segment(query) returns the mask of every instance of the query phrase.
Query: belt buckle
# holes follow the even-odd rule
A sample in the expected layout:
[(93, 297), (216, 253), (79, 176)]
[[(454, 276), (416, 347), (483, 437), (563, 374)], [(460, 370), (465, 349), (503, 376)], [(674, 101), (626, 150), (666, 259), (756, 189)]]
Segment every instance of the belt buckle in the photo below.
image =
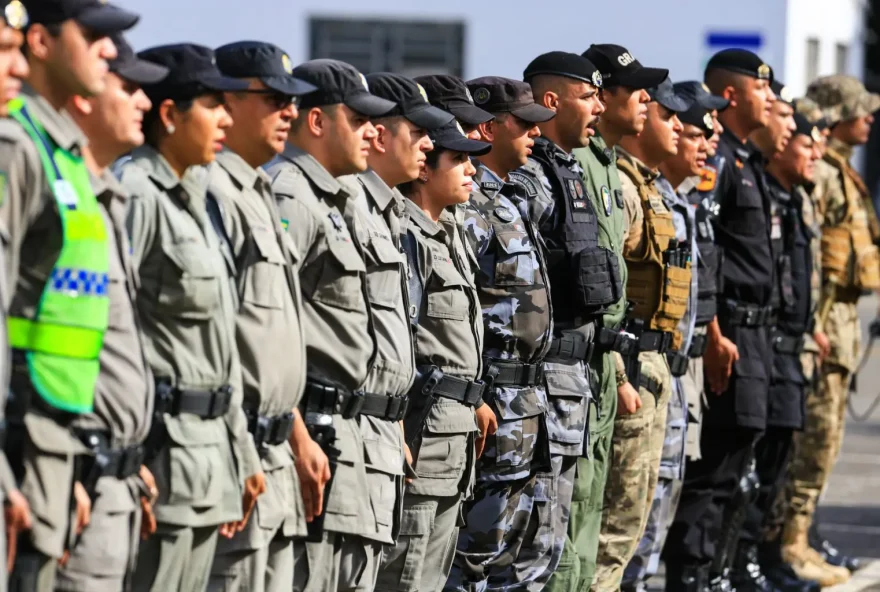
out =
[(169, 413), (174, 415), (174, 411), (177, 389), (168, 381), (156, 381), (155, 402), (154, 411), (160, 414)]
[[(361, 390), (350, 392), (348, 401), (341, 413), (344, 419), (351, 419), (359, 415), (364, 405), (366, 396), (365, 392)], [(340, 398), (344, 399), (346, 395), (342, 394)]]
[(229, 385), (224, 385), (211, 392), (211, 399), (208, 414), (208, 419), (214, 419), (224, 414), (228, 409), (232, 394), (232, 387)]
[(484, 393), (487, 391), (487, 384), (483, 381), (479, 380), (469, 381), (466, 398), (465, 403), (474, 407), (476, 407), (479, 402), (483, 400)]
[(389, 400), (385, 415), (386, 420), (391, 421), (398, 421), (404, 417), (407, 409), (408, 397), (404, 396), (393, 396), (389, 397)]
[(751, 308), (746, 308), (744, 316), (744, 324), (748, 326), (753, 326), (757, 324), (760, 311), (759, 309)]

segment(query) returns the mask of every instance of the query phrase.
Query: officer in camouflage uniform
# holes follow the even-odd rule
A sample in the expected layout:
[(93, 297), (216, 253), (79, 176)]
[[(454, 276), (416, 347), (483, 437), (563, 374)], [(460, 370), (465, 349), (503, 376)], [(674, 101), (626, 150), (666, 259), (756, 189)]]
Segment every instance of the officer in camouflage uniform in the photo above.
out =
[(285, 52), (272, 44), (241, 41), (216, 49), (218, 66), (225, 75), (247, 81), (252, 92), (226, 94), (225, 101), (234, 124), (227, 132), (226, 148), (217, 155), (209, 189), (221, 219), (224, 234), (236, 262), (236, 283), (241, 301), (236, 319), (236, 335), (241, 361), (245, 415), (266, 476), (267, 492), (258, 499), (254, 515), (241, 533), (219, 540), (208, 589), (220, 592), (247, 591), (256, 592), (289, 590), (293, 580), (293, 537), (306, 535), (302, 497), (289, 441), (296, 416), (295, 412), (305, 384), (305, 341), (300, 319), (302, 307), (298, 273), (299, 255), (282, 227), (268, 176), (258, 167), (283, 151), (286, 132), (278, 133), (297, 116), (293, 98), (314, 90), (313, 86), (291, 76), (292, 66)]
[[(417, 181), (404, 184), (406, 234), (403, 239), (409, 266), (410, 319), (414, 328), (416, 360), (418, 373), (405, 426), (406, 438), (412, 452), (415, 479), (407, 485), (401, 529), (395, 548), (386, 549), (377, 590), (439, 592), (445, 583), (454, 557), (462, 502), (472, 494), (475, 460), (481, 451), (475, 447), (476, 432), (475, 411), (496, 420), (490, 406), (482, 400), (486, 385), (477, 378), (482, 376), (482, 346), (483, 324), (474, 276), (479, 264), (463, 233), (464, 208), (450, 207), (467, 202), (470, 196), (468, 185), (460, 182), (476, 172), (468, 157), (486, 154), (492, 145), (468, 139), (456, 121), (429, 132), (433, 148)], [(459, 181), (451, 186), (446, 180)]]
[(816, 164), (813, 197), (822, 230), (822, 260), (823, 288), (819, 304), (818, 325), (830, 339), (830, 352), (823, 362), (818, 393), (808, 398), (805, 431), (799, 436), (795, 455), (791, 462), (788, 489), (791, 495), (782, 535), (783, 559), (803, 578), (831, 573), (844, 580), (845, 574), (833, 568), (808, 543), (808, 534), (819, 497), (826, 485), (842, 443), (849, 380), (858, 360), (860, 333), (857, 302), (864, 290), (876, 289), (880, 284), (880, 264), (875, 243), (878, 238), (877, 223), (868, 191), (848, 162), (854, 147), (866, 142), (874, 113), (880, 106), (880, 97), (867, 92), (859, 81), (847, 76), (837, 75), (819, 79), (810, 85), (807, 96), (816, 102), (833, 123), (825, 157)]
[[(692, 274), (686, 313), (679, 325), (682, 340), (679, 349), (667, 353), (673, 389), (668, 408), (666, 430), (657, 483), (644, 533), (636, 551), (625, 570), (621, 589), (629, 591), (644, 590), (648, 579), (656, 573), (659, 566), (660, 555), (680, 497), (688, 438), (689, 399), (694, 398), (700, 403), (701, 390), (694, 389), (693, 380), (687, 380), (687, 373), (702, 353), (695, 349), (699, 298), (699, 275), (696, 270), (698, 258), (695, 210), (690, 204), (688, 194), (695, 186), (695, 180), (707, 156), (709, 139), (714, 133), (713, 121), (705, 100), (701, 100), (685, 86), (676, 84), (676, 93), (693, 103), (689, 109), (677, 114), (683, 128), (679, 136), (677, 152), (659, 165), (660, 175), (654, 183), (671, 213), (678, 245), (689, 250), (689, 258), (692, 264)], [(687, 391), (696, 390), (695, 396)]]
[[(585, 440), (592, 398), (588, 363), (595, 348), (596, 320), (622, 294), (619, 273), (613, 252), (598, 245), (598, 226), (596, 208), (588, 199), (581, 166), (571, 154), (572, 149), (586, 147), (595, 131), (595, 124), (604, 109), (599, 98), (601, 75), (589, 59), (565, 52), (551, 52), (538, 57), (525, 68), (524, 78), (531, 86), (535, 101), (556, 112), (556, 117), (539, 125), (543, 135), (537, 138), (528, 164), (510, 175), (511, 180), (522, 185), (528, 195), (530, 211), (546, 244), (553, 302), (555, 336), (544, 366), (548, 401), (547, 426), (556, 498), (552, 501), (554, 550), (548, 569), (553, 573), (560, 562), (567, 530), (577, 461), (590, 446)], [(576, 558), (567, 557), (569, 565)]]
[(524, 590), (539, 590), (543, 587), (554, 542), (549, 532), (554, 481), (550, 468), (548, 443), (543, 423), (547, 405), (542, 363), (551, 343), (552, 320), (547, 269), (537, 226), (532, 222), (522, 187), (508, 182), (510, 172), (524, 165), (535, 138), (541, 134), (536, 124), (551, 119), (555, 113), (535, 103), (528, 84), (500, 77), (485, 77), (467, 82), (475, 103), (496, 118), (479, 126), (482, 140), (492, 142), (492, 150), (475, 163), (474, 189), (465, 213), (465, 231), (480, 265), (476, 280), (484, 320), (483, 377), (491, 386), (487, 397), (499, 422), (496, 433), (486, 438), (485, 449), (477, 465), (473, 499), (464, 505), (465, 523), (459, 534), (455, 559), (444, 590), (461, 592), (512, 587)]
[(639, 386), (640, 407), (633, 414), (617, 416), (612, 444), (613, 463), (606, 488), (596, 579), (592, 588), (599, 590), (616, 590), (644, 532), (658, 479), (666, 427), (668, 406), (672, 393), (671, 375), (665, 353), (681, 348), (682, 336), (676, 331), (686, 312), (691, 280), (689, 249), (676, 241), (672, 212), (665, 204), (656, 185), (659, 164), (677, 152), (677, 135), (683, 128), (676, 114), (685, 111), (691, 104), (675, 94), (671, 81), (667, 78), (647, 92), (650, 98), (644, 130), (638, 135), (623, 137), (617, 154), (627, 223), (623, 252), (628, 269), (627, 297), (634, 305), (628, 329), (639, 338), (638, 363), (630, 366), (631, 382)]
[[(44, 44), (39, 58), (29, 49), (27, 66), (17, 54), (3, 56), (15, 64), (13, 74), (25, 79), (20, 97), (2, 108), (2, 146), (3, 197), (0, 209), (6, 275), (3, 301), (13, 362), (8, 375), (11, 395), (6, 412), (9, 422), (5, 450), (25, 502), (15, 491), (5, 461), (0, 464), (3, 487), (16, 512), (6, 512), (7, 528), (18, 529), (17, 552), (8, 587), (27, 591), (52, 589), (58, 560), (82, 528), (90, 500), (80, 484), (74, 485), (76, 462), (74, 456), (88, 452), (68, 427), (73, 419), (94, 411), (94, 393), (99, 373), (99, 346), (109, 323), (109, 299), (105, 291), (111, 247), (103, 216), (79, 149), (86, 143), (81, 130), (63, 109), (70, 97), (97, 94), (105, 90), (105, 63), (118, 55), (108, 35), (126, 30), (135, 25), (139, 16), (110, 6), (94, 8), (88, 1), (3, 2), (4, 36), (28, 25), (32, 44)], [(64, 230), (77, 221), (83, 225), (86, 239)], [(17, 52), (21, 39), (14, 33), (3, 51)], [(68, 33), (49, 42), (46, 37), (57, 27)], [(76, 490), (77, 521), (73, 524), (71, 508)], [(54, 73), (66, 69), (70, 74), (64, 79)], [(78, 207), (73, 223), (66, 214)], [(63, 174), (58, 169), (58, 161), (66, 165)], [(32, 518), (26, 518), (28, 503)]]
[[(382, 116), (396, 105), (371, 94), (364, 76), (350, 65), (334, 60), (314, 60), (294, 68), (293, 75), (319, 88), (299, 101), (300, 116), (293, 122), (290, 140), (283, 153), (268, 166), (282, 222), (302, 258), (300, 272), (307, 354), (307, 385), (300, 408), (310, 432), (330, 457), (331, 466), (316, 462), (299, 470), (309, 526), (309, 539), (294, 542), (294, 589), (315, 592), (342, 590), (368, 591), (375, 586), (383, 543), (390, 542), (394, 513), (392, 506), (373, 506), (373, 494), (368, 483), (383, 483), (392, 504), (397, 494), (393, 479), (404, 467), (400, 445), (388, 446), (378, 437), (372, 418), (386, 423), (400, 432), (400, 427), (383, 419), (390, 408), (388, 395), (359, 391), (376, 359), (376, 336), (372, 328), (362, 237), (355, 223), (355, 199), (359, 191), (356, 178), (340, 178), (367, 170), (366, 145), (378, 134), (368, 118)], [(383, 463), (391, 472), (368, 479), (367, 463)], [(323, 486), (332, 474), (329, 492)], [(368, 433), (372, 439), (368, 448), (365, 442)], [(387, 453), (375, 459), (378, 449)]]
[(167, 75), (168, 69), (136, 58), (132, 49), (120, 35), (112, 38), (119, 56), (110, 62), (105, 91), (87, 100), (76, 96), (66, 108), (90, 141), (83, 148), (84, 159), (88, 163), (97, 197), (102, 207), (111, 244), (108, 291), (110, 302), (110, 320), (99, 359), (102, 367), (96, 387), (95, 411), (74, 421), (74, 434), (95, 454), (81, 457), (83, 482), (93, 501), (89, 523), (57, 574), (55, 591), (115, 591), (128, 589), (135, 565), (141, 532), (141, 509), (147, 512), (144, 534), (152, 532), (150, 501), (156, 494), (155, 481), (144, 463), (143, 443), (151, 426), (153, 403), (153, 383), (135, 310), (135, 301), (139, 278), (131, 261), (125, 223), (129, 196), (108, 168), (114, 160), (143, 143), (140, 118), (152, 106), (139, 85), (157, 83)]

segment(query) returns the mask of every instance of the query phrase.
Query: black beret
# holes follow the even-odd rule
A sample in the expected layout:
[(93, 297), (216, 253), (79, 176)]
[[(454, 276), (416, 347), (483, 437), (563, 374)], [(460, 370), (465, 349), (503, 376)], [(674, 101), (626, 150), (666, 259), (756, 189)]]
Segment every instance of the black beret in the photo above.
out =
[(541, 55), (534, 59), (524, 70), (523, 77), (527, 82), (532, 78), (539, 75), (555, 75), (579, 80), (600, 88), (602, 87), (602, 76), (598, 68), (587, 58), (573, 53), (558, 51), (553, 51)]
[(373, 73), (366, 76), (372, 94), (395, 103), (395, 107), (383, 116), (401, 116), (421, 128), (428, 129), (436, 128), (448, 124), (454, 119), (453, 115), (435, 107), (429, 103), (428, 96), (424, 88), (413, 80), (398, 74), (388, 73)]
[(794, 97), (788, 88), (780, 81), (774, 78), (771, 83), (771, 89), (776, 96), (776, 99), (788, 104), (793, 105)]
[(290, 96), (300, 96), (316, 90), (315, 86), (292, 76), (293, 66), (289, 57), (281, 48), (269, 43), (253, 41), (243, 41), (222, 46), (215, 50), (218, 67), (224, 75), (236, 78), (257, 78), (269, 89)]
[(726, 49), (718, 52), (714, 55), (710, 59), (706, 67), (707, 72), (714, 69), (720, 69), (742, 74), (758, 79), (773, 80), (773, 73), (772, 68), (768, 65), (756, 54), (748, 50), (742, 49)]
[(476, 106), (465, 82), (460, 78), (450, 75), (427, 75), (414, 78), (425, 90), (432, 105), (451, 113), (461, 122), (467, 125), (472, 126), (487, 122), (494, 118), (492, 114)]
[(687, 111), (678, 114), (680, 121), (685, 124), (693, 125), (699, 128), (708, 139), (715, 133), (714, 125), (714, 121), (711, 114), (712, 109), (708, 109), (702, 104), (695, 100)]
[(531, 87), (527, 83), (507, 78), (490, 76), (474, 79), (466, 82), (476, 104), (493, 114), (502, 113), (509, 113), (529, 123), (539, 123), (547, 121), (556, 116), (555, 112), (535, 103)]
[(304, 63), (294, 68), (293, 75), (315, 86), (317, 90), (306, 95), (300, 100), (300, 107), (305, 109), (337, 104), (343, 104), (356, 112), (369, 117), (378, 117), (386, 114), (395, 107), (395, 103), (371, 94), (366, 78), (353, 66), (341, 61), (329, 59), (316, 59)]
[(812, 138), (814, 142), (818, 142), (822, 140), (822, 136), (819, 126), (815, 123), (810, 121), (805, 114), (796, 112), (794, 115), (794, 121), (796, 126), (795, 135), (804, 135)]

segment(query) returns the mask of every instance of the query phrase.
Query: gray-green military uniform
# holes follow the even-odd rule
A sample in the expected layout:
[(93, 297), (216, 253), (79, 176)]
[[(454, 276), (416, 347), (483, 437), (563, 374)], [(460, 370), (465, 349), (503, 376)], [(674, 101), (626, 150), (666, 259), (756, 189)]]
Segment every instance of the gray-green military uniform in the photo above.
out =
[[(356, 391), (363, 384), (375, 350), (366, 295), (365, 265), (356, 233), (352, 232), (355, 187), (334, 178), (311, 155), (289, 144), (282, 155), (267, 166), (282, 223), (301, 257), (300, 280), (303, 299), (303, 323), (306, 342), (307, 370), (309, 377), (332, 382), (349, 391)], [(382, 545), (377, 542), (376, 519), (368, 491), (363, 438), (358, 417), (346, 419), (339, 413), (333, 413), (332, 424), (336, 431), (335, 447), (340, 451), (329, 497), (325, 495), (322, 542), (296, 541), (294, 545), (294, 590), (321, 592), (336, 590), (373, 590)], [(309, 386), (300, 407), (307, 411), (311, 400)]]
[(306, 534), (301, 494), (293, 456), (288, 440), (293, 418), (292, 411), (300, 401), (306, 378), (305, 340), (300, 321), (302, 303), (297, 268), (300, 257), (291, 239), (283, 230), (268, 175), (262, 170), (255, 170), (233, 151), (225, 150), (217, 155), (217, 164), (211, 167), (210, 194), (216, 198), (237, 267), (236, 279), (240, 303), (237, 318), (237, 342), (241, 363), (244, 408), (266, 478), (267, 491), (260, 497), (244, 531), (229, 539), (221, 538), (218, 542), (209, 588), (213, 591), (242, 590), (253, 592), (291, 590), (293, 578), (293, 537)]
[[(453, 561), (463, 500), (469, 498), (473, 489), (475, 422), (474, 405), (435, 393), (430, 409), (422, 410), (425, 401), (411, 401), (411, 412), (425, 421), (415, 434), (408, 433), (416, 478), (406, 488), (400, 533), (396, 545), (385, 549), (377, 590), (434, 592), (442, 589)], [(481, 404), (482, 383), (475, 382), (482, 374), (483, 320), (473, 277), (479, 263), (463, 236), (463, 209), (445, 209), (437, 222), (410, 200), (405, 201), (410, 308), (414, 330), (416, 363), (420, 373), (419, 384), (425, 384), (435, 367), (449, 383), (472, 390)], [(433, 393), (449, 391), (452, 387), (441, 382)]]
[[(114, 464), (101, 473), (94, 486), (90, 521), (71, 551), (68, 563), (57, 572), (55, 591), (76, 592), (116, 592), (124, 589), (134, 571), (140, 537), (140, 499), (146, 488), (138, 474), (143, 458), (140, 446), (148, 434), (153, 406), (153, 385), (145, 354), (135, 307), (138, 278), (130, 257), (125, 223), (128, 195), (109, 170), (92, 178), (92, 185), (103, 210), (110, 248), (108, 294), (110, 302), (109, 322), (99, 359), (101, 368), (96, 387), (93, 413), (78, 417), (73, 424), (75, 433), (84, 444), (113, 458)], [(80, 477), (91, 487), (86, 475)]]
[[(409, 320), (404, 270), (404, 256), (400, 251), (401, 216), (404, 198), (396, 189), (389, 188), (375, 172), (368, 171), (356, 177), (361, 189), (354, 201), (354, 219), (366, 266), (367, 290), (377, 347), (375, 356), (362, 387), (365, 392), (397, 398), (406, 397), (414, 379), (414, 360), (412, 336)], [(376, 541), (385, 544), (394, 544), (399, 528), (405, 462), (403, 431), (398, 421), (362, 415), (361, 426), (370, 495), (376, 521)]]
[(132, 195), (128, 223), (134, 261), (141, 277), (137, 306), (147, 343), (147, 356), (156, 381), (157, 414), (154, 423), (154, 458), (148, 465), (156, 479), (160, 497), (154, 509), (158, 531), (142, 544), (134, 585), (137, 590), (205, 590), (218, 537), (218, 526), (242, 518), (242, 484), (246, 478), (263, 471), (243, 413), (239, 361), (235, 336), (235, 312), (238, 306), (231, 255), (209, 219), (206, 202), (207, 170), (191, 167), (179, 180), (164, 157), (148, 145), (134, 150), (132, 160), (122, 167), (121, 181)]
[[(23, 493), (30, 505), (33, 528), (19, 537), (15, 568), (10, 583), (11, 588), (35, 577), (37, 590), (52, 590), (57, 562), (67, 545), (72, 519), (70, 509), (74, 476), (74, 455), (87, 452), (67, 427), (58, 422), (58, 413), (42, 402), (31, 385), (27, 364), (14, 356), (9, 383), (14, 397), (7, 409), (9, 428), (6, 449)], [(3, 120), (0, 124), (0, 170), (5, 171), (6, 195), (0, 208), (0, 226), (5, 234), (7, 277), (10, 286), (14, 286), (7, 315), (32, 318), (62, 246), (62, 231), (55, 198), (35, 146), (23, 128), (13, 121)], [(86, 141), (81, 131), (67, 114), (56, 110), (25, 83), (21, 94), (31, 114), (39, 121), (47, 135), (62, 149), (76, 152)]]

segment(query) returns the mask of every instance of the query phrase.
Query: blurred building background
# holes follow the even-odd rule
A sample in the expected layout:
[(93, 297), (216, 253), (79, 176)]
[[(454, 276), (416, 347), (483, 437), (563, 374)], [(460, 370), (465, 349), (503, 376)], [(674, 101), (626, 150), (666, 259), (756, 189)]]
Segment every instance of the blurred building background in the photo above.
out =
[[(880, 0), (535, 0), (373, 0), (368, 3), (355, 0), (117, 0), (144, 15), (130, 37), (137, 48), (186, 40), (212, 46), (243, 39), (258, 39), (273, 42), (287, 50), (294, 64), (319, 56), (346, 60), (365, 72), (389, 70), (411, 75), (442, 71), (470, 78), (483, 75), (520, 76), (525, 65), (539, 53), (552, 50), (583, 51), (592, 43), (612, 42), (626, 46), (642, 64), (669, 68), (674, 80), (701, 78), (705, 62), (712, 53), (725, 47), (738, 46), (756, 51), (773, 67), (776, 75), (800, 95), (817, 75), (848, 73), (863, 77), (872, 89), (880, 89)], [(880, 131), (869, 148), (867, 162), (880, 162)], [(876, 186), (880, 167), (865, 166), (870, 186)]]

